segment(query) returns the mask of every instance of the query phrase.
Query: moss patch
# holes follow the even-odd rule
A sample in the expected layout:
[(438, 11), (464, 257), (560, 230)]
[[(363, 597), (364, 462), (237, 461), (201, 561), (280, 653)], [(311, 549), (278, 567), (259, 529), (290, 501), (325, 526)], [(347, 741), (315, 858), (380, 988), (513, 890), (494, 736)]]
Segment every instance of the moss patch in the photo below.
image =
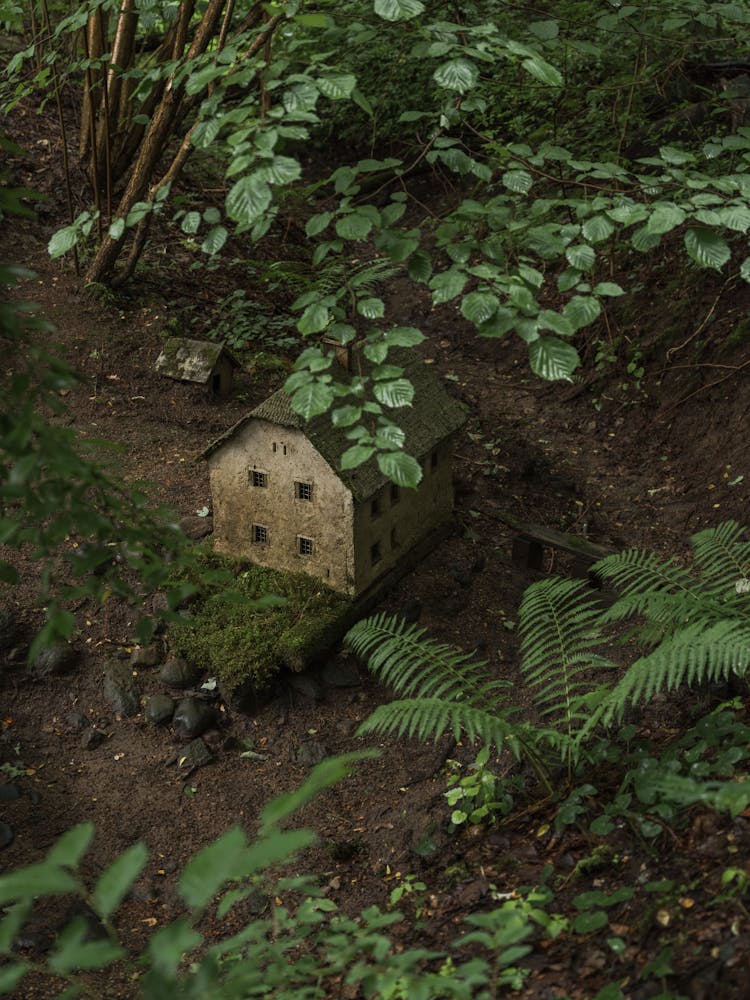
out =
[(175, 652), (215, 675), (229, 692), (247, 686), (259, 693), (267, 689), (282, 667), (300, 670), (327, 650), (345, 631), (352, 601), (326, 587), (318, 580), (303, 574), (286, 573), (244, 563), (236, 563), (208, 555), (201, 558), (209, 569), (220, 566), (231, 571), (233, 579), (228, 586), (214, 584), (203, 587), (186, 624), (174, 624), (170, 630), (170, 642)]

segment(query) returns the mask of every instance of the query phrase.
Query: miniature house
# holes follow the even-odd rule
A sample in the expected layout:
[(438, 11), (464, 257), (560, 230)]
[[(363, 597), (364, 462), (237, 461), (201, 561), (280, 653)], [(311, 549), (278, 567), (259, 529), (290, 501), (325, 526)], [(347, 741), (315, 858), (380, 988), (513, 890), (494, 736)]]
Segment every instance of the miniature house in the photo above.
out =
[(401, 488), (384, 478), (374, 458), (354, 470), (340, 471), (341, 454), (352, 444), (343, 429), (334, 427), (328, 412), (305, 423), (292, 409), (288, 395), (282, 388), (254, 409), (202, 453), (209, 463), (214, 513), (214, 549), (280, 570), (308, 572), (338, 591), (357, 596), (394, 567), (412, 547), (427, 538), (451, 516), (453, 501), (452, 476), (453, 436), (466, 420), (465, 407), (447, 392), (441, 380), (410, 350), (390, 351), (389, 360), (402, 366), (416, 390), (413, 405), (396, 410), (395, 418), (406, 433), (405, 450), (422, 462), (423, 477), (418, 489)]
[(183, 338), (173, 337), (167, 340), (156, 362), (155, 369), (158, 373), (179, 381), (189, 382), (205, 386), (210, 398), (222, 398), (228, 396), (232, 386), (234, 369), (240, 367), (240, 363), (227, 348), (219, 344)]

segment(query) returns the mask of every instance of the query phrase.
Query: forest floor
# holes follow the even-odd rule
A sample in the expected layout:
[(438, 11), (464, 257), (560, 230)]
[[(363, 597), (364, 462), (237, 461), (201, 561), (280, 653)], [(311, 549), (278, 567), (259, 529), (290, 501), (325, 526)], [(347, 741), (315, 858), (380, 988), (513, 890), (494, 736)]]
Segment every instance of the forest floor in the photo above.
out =
[[(436, 638), (475, 651), (501, 677), (518, 680), (517, 613), (522, 594), (533, 577), (511, 563), (512, 519), (565, 530), (614, 549), (642, 547), (680, 558), (688, 552), (690, 534), (733, 517), (743, 524), (750, 494), (750, 398), (744, 328), (750, 297), (740, 279), (687, 269), (667, 247), (661, 257), (635, 257), (623, 263), (622, 285), (640, 288), (622, 299), (585, 335), (583, 380), (574, 384), (542, 384), (529, 372), (522, 344), (478, 340), (451, 307), (432, 312), (428, 293), (397, 286), (391, 295), (395, 319), (420, 326), (428, 338), (422, 352), (471, 410), (457, 444), (455, 521), (449, 537), (384, 597), (378, 609), (419, 611), (419, 622)], [(587, 820), (555, 831), (555, 804), (544, 801), (493, 825), (449, 834), (445, 758), (471, 759), (470, 747), (375, 741), (381, 753), (305, 808), (297, 819), (321, 837), (296, 867), (320, 875), (330, 899), (352, 914), (373, 903), (387, 908), (392, 890), (411, 878), (427, 887), (401, 899), (407, 918), (396, 930), (400, 945), (441, 946), (458, 935), (465, 915), (492, 907), (495, 897), (545, 882), (556, 891), (553, 911), (573, 915), (572, 898), (587, 889), (637, 888), (636, 896), (609, 911), (610, 924), (599, 931), (535, 940), (523, 997), (593, 997), (604, 983), (619, 981), (627, 997), (648, 998), (666, 989), (690, 997), (745, 997), (750, 979), (750, 918), (740, 899), (713, 905), (722, 894), (721, 876), (728, 867), (750, 870), (750, 818), (731, 820), (696, 808), (648, 842), (624, 826), (603, 861), (593, 863), (603, 839), (590, 834)], [(3, 870), (37, 861), (63, 832), (84, 819), (94, 820), (97, 834), (83, 873), (91, 879), (119, 852), (142, 837), (151, 852), (147, 872), (121, 911), (118, 927), (128, 948), (142, 949), (150, 929), (180, 912), (175, 876), (194, 853), (235, 823), (252, 833), (265, 801), (302, 781), (314, 757), (373, 745), (354, 735), (357, 725), (388, 695), (361, 670), (358, 686), (292, 685), (252, 716), (224, 705), (220, 727), (207, 735), (214, 761), (185, 779), (174, 764), (182, 744), (169, 729), (115, 716), (101, 692), (104, 663), (132, 650), (131, 609), (113, 601), (80, 611), (75, 670), (61, 677), (34, 678), (18, 661), (0, 669), (1, 759), (22, 795), (0, 807), (16, 838), (0, 855)], [(119, 442), (116, 464), (128, 479), (149, 481), (154, 495), (196, 530), (198, 509), (211, 505), (207, 467), (195, 456), (282, 382), (285, 373), (259, 363), (240, 373), (231, 399), (214, 404), (196, 388), (166, 380), (153, 371), (164, 335), (196, 317), (188, 334), (204, 335), (217, 295), (242, 286), (242, 267), (188, 272), (189, 255), (168, 232), (157, 231), (144, 267), (122, 295), (93, 299), (67, 262), (50, 262), (45, 246), (64, 216), (52, 141), (20, 115), (15, 137), (27, 150), (13, 165), (17, 180), (48, 195), (36, 222), (5, 221), (0, 255), (37, 273), (18, 288), (57, 326), (56, 341), (85, 380), (65, 397), (68, 424), (81, 435)], [(41, 615), (35, 601), (39, 569), (29, 560), (21, 582), (5, 599), (31, 634)], [(692, 700), (680, 697), (640, 723), (669, 737), (690, 718)], [(22, 943), (32, 953), (47, 946), (55, 932), (54, 915), (44, 913)], [(128, 997), (134, 988), (123, 972), (101, 982), (101, 997)], [(82, 747), (80, 713), (107, 735), (95, 750)], [(615, 792), (609, 772), (588, 776), (602, 801)], [(447, 196), (441, 182), (428, 180), (422, 193), (436, 200)], [(643, 885), (670, 881), (664, 899), (646, 895)], [(140, 671), (145, 694), (161, 690), (153, 672)], [(596, 370), (595, 355), (606, 345), (618, 358)], [(42, 982), (25, 987), (24, 998), (48, 996)], [(248, 740), (265, 760), (241, 758)], [(282, 259), (295, 254), (281, 239), (274, 251)], [(619, 955), (604, 943), (609, 935), (623, 940)], [(565, 564), (550, 557), (545, 572), (565, 571)], [(331, 660), (347, 660), (346, 651), (332, 650)], [(643, 377), (626, 373), (633, 358)]]

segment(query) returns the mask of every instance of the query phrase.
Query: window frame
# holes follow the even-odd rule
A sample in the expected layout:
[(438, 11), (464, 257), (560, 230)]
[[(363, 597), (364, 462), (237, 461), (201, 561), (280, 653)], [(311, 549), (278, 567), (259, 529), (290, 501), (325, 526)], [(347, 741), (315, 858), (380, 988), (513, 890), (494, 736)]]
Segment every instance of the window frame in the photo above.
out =
[(254, 469), (249, 470), (249, 475), (250, 485), (255, 489), (268, 488), (268, 483), (269, 477), (268, 473), (263, 470), (252, 468)]
[(309, 536), (297, 535), (297, 554), (304, 558), (311, 558), (315, 553), (315, 540)]
[(314, 490), (313, 483), (309, 481), (304, 481), (294, 480), (294, 496), (295, 500), (313, 503), (313, 492)]
[(257, 523), (252, 523), (252, 545), (269, 545), (269, 530), (267, 526)]

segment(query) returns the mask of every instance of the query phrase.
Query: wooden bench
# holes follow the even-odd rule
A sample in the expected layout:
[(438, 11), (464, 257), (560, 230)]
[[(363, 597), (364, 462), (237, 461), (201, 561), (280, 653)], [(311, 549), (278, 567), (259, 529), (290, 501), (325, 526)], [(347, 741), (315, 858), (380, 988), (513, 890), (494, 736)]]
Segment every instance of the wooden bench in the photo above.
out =
[(583, 537), (561, 532), (544, 526), (523, 524), (517, 526), (517, 533), (513, 540), (512, 557), (513, 564), (519, 567), (539, 571), (544, 571), (544, 552), (547, 548), (573, 556), (572, 564), (566, 569), (568, 575), (589, 579), (592, 585), (600, 589), (603, 583), (591, 569), (592, 565), (606, 556), (613, 554), (614, 550), (594, 543)]

